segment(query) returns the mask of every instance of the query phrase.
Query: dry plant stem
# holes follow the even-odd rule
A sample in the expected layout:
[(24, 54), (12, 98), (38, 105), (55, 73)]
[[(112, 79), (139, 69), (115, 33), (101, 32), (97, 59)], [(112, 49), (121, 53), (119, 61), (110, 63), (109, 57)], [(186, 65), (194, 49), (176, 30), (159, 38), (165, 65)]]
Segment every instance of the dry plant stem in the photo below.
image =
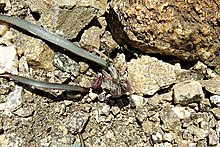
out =
[(39, 81), (34, 80), (19, 76), (10, 74), (4, 74), (0, 75), (2, 77), (6, 77), (16, 81), (24, 84), (29, 85), (40, 88), (54, 89), (65, 90), (73, 91), (84, 92), (88, 92), (88, 89), (82, 87), (69, 85), (65, 84), (50, 83)]
[(47, 30), (43, 28), (31, 23), (24, 20), (9, 16), (3, 15), (0, 14), (0, 20), (14, 25), (27, 31), (37, 36), (54, 44), (70, 51), (71, 52), (96, 63), (102, 66), (107, 67), (107, 62), (103, 59), (81, 48), (75, 45), (71, 42), (65, 39), (60, 36), (50, 32)]
[(81, 133), (78, 134), (79, 136), (81, 147), (85, 147), (85, 144)]

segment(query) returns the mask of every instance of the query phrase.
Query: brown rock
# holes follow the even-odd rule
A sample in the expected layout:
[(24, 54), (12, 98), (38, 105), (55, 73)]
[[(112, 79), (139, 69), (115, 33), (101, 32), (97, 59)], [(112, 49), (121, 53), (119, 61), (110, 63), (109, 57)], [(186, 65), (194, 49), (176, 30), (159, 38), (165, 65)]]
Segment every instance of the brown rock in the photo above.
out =
[(215, 144), (219, 143), (219, 139), (216, 131), (212, 129), (210, 129), (209, 134), (208, 138), (209, 136), (209, 145), (213, 146), (211, 145), (217, 145)]
[(91, 51), (95, 49), (99, 49), (100, 47), (100, 37), (102, 32), (100, 28), (95, 26), (92, 26), (92, 27), (85, 31), (82, 35), (80, 42), (79, 42), (81, 47), (85, 48), (86, 49)]
[(165, 130), (169, 132), (170, 131), (174, 132), (178, 132), (181, 128), (181, 123), (180, 119), (176, 113), (174, 111), (171, 105), (168, 104), (164, 106), (160, 114), (161, 121), (163, 122), (163, 130)]
[(204, 94), (202, 90), (202, 87), (200, 83), (196, 81), (185, 81), (187, 82), (182, 82), (177, 84), (173, 87), (174, 89), (174, 102), (175, 104), (179, 103), (183, 105), (184, 105), (195, 102), (200, 102), (203, 98), (204, 100)]
[(33, 68), (39, 68), (49, 70), (53, 70), (53, 62), (52, 64), (54, 54), (53, 50), (44, 42), (42, 40), (22, 34), (20, 35), (19, 35), (17, 40), (15, 42), (15, 49), (16, 47), (18, 54), (21, 56), (23, 53), (26, 58), (29, 65)]
[(211, 110), (214, 115), (218, 121), (219, 119), (220, 121), (220, 109), (218, 108), (214, 108)]
[(208, 91), (213, 94), (220, 95), (220, 83), (219, 85), (220, 81), (220, 77), (216, 77), (216, 78), (208, 80), (204, 80), (200, 81), (200, 82), (204, 88)]
[(176, 82), (176, 73), (175, 71), (179, 70), (179, 67), (171, 65), (172, 64), (165, 63), (155, 58), (152, 58), (148, 56), (143, 56), (140, 58), (136, 59), (132, 59), (127, 65), (128, 74), (128, 78), (131, 83), (133, 91), (139, 94), (144, 95), (152, 95), (156, 92), (163, 87), (169, 86), (170, 85)]
[(199, 1), (193, 0), (189, 2), (182, 0), (169, 1), (151, 0), (149, 1), (128, 1), (115, 1), (111, 3), (111, 7), (107, 18), (112, 34), (119, 44), (125, 44), (137, 48), (146, 53), (157, 53), (175, 56), (185, 60), (192, 61), (199, 60), (210, 66), (214, 66), (220, 74), (220, 64), (219, 66), (220, 58), (219, 52), (220, 44), (220, 38), (219, 36), (220, 32), (219, 21), (220, 23), (219, 7), (220, 1), (206, 0)]

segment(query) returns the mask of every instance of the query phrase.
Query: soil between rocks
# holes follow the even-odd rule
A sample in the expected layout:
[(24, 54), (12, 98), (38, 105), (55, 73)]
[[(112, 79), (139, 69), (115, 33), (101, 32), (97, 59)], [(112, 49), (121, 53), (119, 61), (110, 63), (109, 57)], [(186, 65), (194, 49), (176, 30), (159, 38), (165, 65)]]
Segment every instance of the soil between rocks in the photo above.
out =
[[(10, 46), (13, 51), (16, 51), (17, 55), (12, 54), (12, 58), (1, 58), (1, 69), (5, 69), (6, 67), (3, 61), (12, 62), (7, 67), (15, 73), (33, 79), (54, 83), (63, 83), (82, 86), (90, 88), (89, 93), (85, 94), (56, 90), (39, 89), (0, 77), (0, 146), (81, 146), (79, 134), (81, 134), (86, 146), (163, 146), (167, 147), (176, 146), (219, 146), (220, 118), (220, 98), (219, 75), (202, 63), (201, 62), (193, 63), (183, 61), (176, 58), (170, 58), (165, 56), (167, 62), (163, 61), (164, 56), (154, 57), (151, 55), (139, 55), (127, 51), (122, 45), (118, 45), (110, 33), (105, 17), (109, 2), (103, 0), (98, 2), (94, 0), (85, 3), (78, 1), (60, 2), (55, 0), (47, 1), (36, 0), (32, 3), (28, 1), (13, 0), (9, 1), (6, 0), (2, 2), (3, 7), (2, 12), (8, 15), (12, 15), (41, 25), (44, 27), (61, 35), (72, 29), (75, 34), (69, 33), (63, 36), (74, 41), (75, 43), (96, 54), (107, 60), (109, 51), (114, 64), (120, 71), (120, 76), (124, 75), (130, 82), (132, 86), (132, 90), (121, 97), (116, 99), (112, 99), (110, 93), (106, 90), (93, 90), (90, 85), (90, 81), (96, 73), (100, 72), (101, 68), (60, 49), (15, 27), (9, 27), (5, 24), (1, 25), (8, 28), (1, 38), (1, 55), (6, 49), (3, 45)], [(80, 23), (73, 29), (71, 24), (62, 26), (62, 17), (72, 15), (78, 12), (77, 16), (82, 21), (84, 15), (87, 15), (86, 22)], [(190, 63), (186, 69), (180, 66)], [(45, 8), (40, 6), (45, 4), (49, 6)], [(35, 18), (39, 15), (40, 19)], [(63, 29), (64, 26), (69, 29)], [(92, 39), (88, 39), (94, 36), (96, 36)]]

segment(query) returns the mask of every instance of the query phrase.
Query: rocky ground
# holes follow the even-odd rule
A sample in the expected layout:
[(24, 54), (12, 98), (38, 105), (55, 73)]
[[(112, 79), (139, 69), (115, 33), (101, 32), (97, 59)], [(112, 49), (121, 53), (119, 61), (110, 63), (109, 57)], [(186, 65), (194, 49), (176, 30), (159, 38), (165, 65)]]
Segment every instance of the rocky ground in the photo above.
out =
[[(0, 146), (60, 146), (73, 147), (82, 146), (81, 136), (86, 146), (153, 146), (157, 147), (188, 146), (193, 147), (220, 146), (219, 136), (220, 132), (220, 79), (216, 63), (219, 59), (219, 23), (214, 33), (211, 27), (209, 32), (198, 34), (204, 44), (194, 41), (195, 48), (190, 48), (193, 60), (181, 59), (185, 58), (187, 46), (182, 47), (182, 42), (169, 46), (172, 51), (178, 50), (178, 58), (163, 50), (169, 47), (163, 44), (153, 46), (157, 54), (146, 54), (149, 50), (145, 52), (147, 39), (152, 41), (163, 39), (162, 42), (170, 43), (170, 36), (166, 39), (154, 35), (163, 34), (156, 31), (151, 39), (148, 30), (139, 32), (143, 37), (137, 35), (138, 29), (134, 22), (128, 20), (133, 17), (127, 17), (128, 25), (124, 16), (128, 14), (142, 20), (143, 15), (139, 18), (136, 11), (141, 9), (144, 4), (151, 11), (155, 3), (141, 3), (141, 5), (136, 5), (135, 1), (130, 1), (125, 4), (126, 1), (116, 1), (112, 2), (105, 0), (74, 1), (70, 0), (63, 1), (57, 0), (29, 0), (25, 1), (19, 0), (1, 0), (0, 9), (2, 13), (20, 18), (39, 25), (70, 40), (79, 46), (113, 63), (119, 71), (117, 76), (125, 78), (131, 83), (132, 90), (119, 98), (112, 98), (111, 94), (105, 89), (96, 90), (91, 88), (90, 82), (94, 75), (101, 72), (101, 67), (85, 60), (39, 38), (11, 25), (1, 22), (0, 29), (0, 73), (8, 72), (29, 78), (52, 83), (62, 83), (90, 88), (90, 92), (85, 94), (58, 90), (41, 89), (15, 82), (9, 79), (0, 77)], [(192, 32), (193, 27), (180, 27), (171, 37), (177, 36), (174, 41), (190, 39), (187, 33)], [(124, 25), (134, 30), (117, 33), (109, 20), (115, 20), (114, 23), (121, 22), (118, 26)], [(192, 12), (201, 10), (193, 0), (178, 6), (188, 6), (189, 12), (192, 4), (196, 6)], [(196, 57), (201, 55), (196, 52), (200, 47), (206, 50), (206, 56)], [(135, 12), (125, 9), (128, 4), (136, 8)], [(211, 22), (219, 22), (219, 16), (215, 15)], [(169, 6), (168, 2), (155, 10)], [(204, 62), (209, 53), (212, 59)], [(215, 42), (214, 46), (209, 47), (208, 42)], [(219, 7), (220, 3), (216, 1), (215, 5)], [(111, 16), (115, 10), (115, 18)], [(145, 15), (151, 12), (144, 11)], [(118, 39), (115, 35), (121, 35)], [(130, 41), (126, 44), (126, 38)], [(194, 34), (200, 32), (195, 30)], [(120, 5), (122, 9), (118, 11)]]

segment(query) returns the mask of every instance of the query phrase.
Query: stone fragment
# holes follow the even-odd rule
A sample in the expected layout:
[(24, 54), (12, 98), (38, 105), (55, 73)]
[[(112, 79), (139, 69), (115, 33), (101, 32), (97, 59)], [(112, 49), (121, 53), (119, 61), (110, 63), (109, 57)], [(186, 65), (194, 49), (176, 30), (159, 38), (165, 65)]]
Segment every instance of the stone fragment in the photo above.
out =
[(79, 62), (80, 68), (80, 73), (84, 73), (88, 70), (89, 66), (89, 65), (84, 62)]
[(106, 50), (107, 52), (111, 53), (114, 49), (119, 48), (119, 46), (115, 40), (113, 38), (110, 32), (108, 31), (106, 31), (101, 38), (100, 42), (101, 40), (101, 48)]
[(220, 81), (220, 77), (218, 77), (208, 80), (204, 80), (200, 81), (200, 82), (205, 89), (211, 93), (216, 95), (220, 95), (220, 83), (219, 85)]
[(219, 105), (220, 103), (220, 95), (214, 95), (210, 97), (210, 100), (212, 104)]
[(91, 92), (90, 92), (88, 96), (92, 99), (90, 100), (95, 100), (98, 96), (98, 94)]
[(52, 62), (53, 60), (54, 53), (53, 51), (46, 43), (39, 39), (29, 36), (22, 34), (20, 34), (16, 40), (15, 43), (15, 47), (17, 50), (19, 56), (21, 56), (24, 54), (28, 63), (31, 67), (36, 69), (38, 68), (45, 69), (49, 71), (54, 69)]
[[(187, 1), (164, 1), (157, 0), (153, 1), (112, 1), (107, 17), (108, 25), (114, 37), (118, 43), (136, 48), (146, 53), (158, 53), (166, 55), (172, 55), (185, 60), (192, 61), (199, 60), (210, 66), (215, 67), (217, 72), (220, 73), (219, 63), (220, 61), (219, 49), (220, 45), (220, 40), (216, 41), (216, 38), (219, 38), (218, 34), (220, 33), (220, 27), (217, 25), (219, 21), (219, 7), (218, 9), (219, 2), (206, 0), (200, 1), (193, 1), (190, 3)], [(188, 21), (193, 20), (195, 21)]]
[(179, 131), (181, 127), (181, 123), (180, 119), (176, 113), (172, 110), (172, 106), (168, 104), (164, 106), (160, 113), (160, 117), (162, 122), (163, 122), (163, 126), (162, 126), (164, 130), (169, 131), (178, 132), (178, 129)]
[(76, 82), (77, 84), (78, 82), (80, 86), (83, 87), (90, 88), (91, 86), (91, 77), (88, 76), (84, 74), (79, 74), (81, 75), (77, 77)]
[(2, 118), (0, 118), (0, 134), (2, 134), (3, 130)]
[(15, 114), (21, 117), (29, 117), (33, 115), (34, 111), (33, 109), (25, 108), (21, 108), (17, 110), (12, 113)]
[(132, 59), (130, 62), (129, 61), (127, 66), (128, 74), (128, 79), (131, 83), (133, 92), (134, 92), (140, 95), (152, 95), (162, 88), (166, 87), (176, 82), (176, 75), (175, 71), (179, 70), (180, 68), (167, 63), (165, 63), (153, 57), (150, 57), (146, 55), (140, 58), (136, 59)]
[(11, 8), (11, 4), (9, 0), (1, 0), (0, 3), (0, 10), (2, 11), (6, 11), (10, 9)]
[(9, 134), (8, 132), (5, 136), (5, 134), (1, 134), (0, 137), (0, 146), (6, 146), (4, 147), (9, 146), (17, 146), (15, 147), (19, 146), (22, 146), (23, 140), (15, 135), (14, 133)]
[(57, 52), (54, 56), (53, 65), (61, 70), (71, 74), (72, 75), (76, 77), (77, 76), (80, 74), (80, 65), (72, 59), (66, 55), (65, 55), (61, 53)]
[(160, 96), (159, 94), (160, 99), (163, 101), (169, 102), (173, 100), (172, 95), (173, 94), (171, 90), (170, 92), (161, 94)]
[(208, 130), (205, 130), (193, 125), (191, 125), (187, 127), (184, 131), (187, 131), (189, 134), (193, 136), (193, 140), (196, 142), (200, 140), (202, 140), (206, 137), (208, 136)]
[(153, 132), (151, 136), (152, 140), (154, 143), (158, 143), (162, 141), (162, 135), (158, 132)]
[(104, 106), (97, 111), (99, 111), (99, 115), (103, 115), (108, 116), (110, 112), (110, 106), (108, 105), (106, 105)]
[(219, 143), (219, 139), (217, 135), (217, 132), (215, 130), (211, 129), (209, 131), (208, 139), (209, 137), (208, 142), (208, 144), (211, 146), (213, 146)]
[(163, 136), (163, 141), (172, 142), (173, 138), (172, 133), (164, 133)]
[(16, 85), (15, 90), (10, 93), (9, 94), (7, 98), (7, 100), (5, 104), (5, 114), (9, 116), (11, 116), (13, 112), (20, 108), (22, 105), (21, 101), (21, 97), (22, 87), (17, 86)]
[(111, 107), (111, 111), (114, 116), (115, 116), (120, 113), (120, 108), (118, 107)]
[(199, 82), (195, 81), (185, 81), (187, 82), (182, 82), (175, 85), (174, 85), (173, 89), (174, 93), (174, 103), (176, 104), (180, 103), (182, 105), (186, 105), (190, 103), (196, 102), (200, 102), (203, 98), (204, 100), (204, 95), (201, 84)]
[(28, 0), (26, 2), (33, 13), (34, 11), (40, 15), (39, 21), (40, 25), (41, 25), (53, 32), (65, 37), (65, 38), (70, 39), (76, 38), (78, 34), (84, 27), (88, 25), (95, 16), (99, 16), (103, 15), (108, 5), (107, 0), (95, 1), (97, 0), (88, 0), (84, 1), (78, 0), (71, 1), (73, 0), (50, 0), (46, 1), (42, 0)]
[[(6, 33), (9, 29), (9, 24), (4, 22), (0, 22), (0, 36), (2, 36), (6, 34)], [(1, 5), (1, 2), (0, 4)], [(0, 6), (0, 7), (1, 7), (2, 6)]]
[(18, 69), (18, 58), (16, 52), (16, 50), (14, 46), (10, 46), (6, 47), (0, 46), (0, 74), (7, 72), (10, 73), (14, 74), (18, 74), (17, 67)]
[[(144, 123), (142, 122), (145, 121), (147, 118), (148, 116), (148, 112), (149, 113), (147, 109), (142, 108), (144, 107), (139, 107), (141, 108), (137, 109), (136, 114), (136, 118), (140, 123)], [(149, 120), (150, 120), (150, 119), (149, 118)], [(152, 120), (151, 119), (151, 121), (152, 121)], [(157, 121), (157, 120), (156, 119), (156, 121)], [(158, 122), (159, 122), (159, 121), (158, 120)]]
[(129, 101), (131, 106), (134, 107), (141, 107), (145, 104), (147, 100), (146, 101), (144, 97), (132, 94), (131, 96), (130, 94)]
[(81, 39), (79, 43), (81, 47), (86, 49), (90, 51), (97, 50), (97, 52), (100, 47), (100, 37), (102, 32), (100, 28), (95, 26), (93, 26), (87, 30), (84, 30), (86, 31), (82, 34)]
[(154, 127), (156, 126), (154, 122), (150, 121), (145, 121), (142, 123), (142, 127), (147, 136), (150, 136), (153, 132)]
[(213, 113), (217, 120), (220, 120), (220, 109), (218, 108), (214, 108), (210, 111)]
[(101, 28), (102, 34), (105, 32), (107, 26), (107, 22), (105, 17), (102, 16), (97, 19), (97, 20)]
[[(6, 31), (4, 27), (2, 28), (0, 28), (1, 29), (3, 30), (0, 30), (1, 32), (0, 31), (1, 35), (0, 40), (0, 44), (2, 44), (6, 46), (10, 46), (14, 45), (14, 40), (16, 37), (17, 36), (13, 34), (13, 31)], [(1, 27), (1, 22), (0, 25)]]
[(209, 111), (211, 108), (212, 107), (210, 103), (209, 99), (205, 99), (207, 98), (203, 99), (204, 100), (200, 101), (200, 103), (199, 107), (200, 111)]
[(186, 119), (190, 117), (190, 113), (187, 109), (186, 111), (186, 108), (178, 106), (177, 106), (173, 108), (172, 107), (173, 112), (181, 119)]
[(95, 118), (98, 123), (106, 121), (110, 121), (111, 120), (113, 116), (108, 114), (110, 114), (110, 106), (108, 105), (106, 105), (102, 107), (95, 111)]
[(66, 125), (67, 130), (70, 132), (74, 134), (76, 133), (80, 133), (85, 127), (86, 123), (87, 123), (89, 118), (89, 114), (82, 111), (77, 111), (73, 112), (71, 117), (69, 119)]

